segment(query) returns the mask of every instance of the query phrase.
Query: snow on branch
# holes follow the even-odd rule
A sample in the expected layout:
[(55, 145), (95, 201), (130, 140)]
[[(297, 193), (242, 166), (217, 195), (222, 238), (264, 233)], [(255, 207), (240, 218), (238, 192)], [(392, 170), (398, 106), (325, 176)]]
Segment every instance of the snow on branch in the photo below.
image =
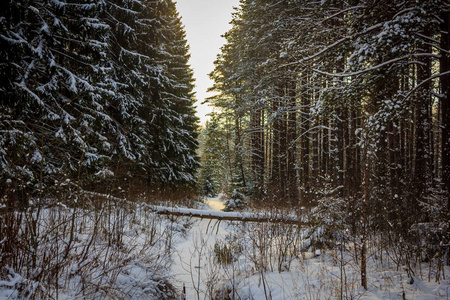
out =
[[(349, 72), (333, 73), (324, 71), (317, 69), (312, 69), (313, 71), (322, 75), (324, 75), (334, 77), (344, 77), (355, 76), (370, 72), (391, 64), (401, 61), (402, 61), (413, 56), (428, 56), (435, 57), (435, 55), (433, 54), (426, 54), (422, 53), (420, 54), (406, 55), (404, 56), (392, 59), (376, 65), (372, 67), (364, 69), (354, 72)], [(413, 61), (412, 63), (411, 61), (407, 63), (411, 63), (420, 64), (422, 63), (418, 61)]]
[(409, 98), (416, 90), (424, 84), (431, 80), (450, 74), (450, 71), (447, 71), (439, 74), (437, 74), (426, 79), (414, 87), (405, 97), (405, 99)]
[(14, 81), (14, 85), (21, 89), (31, 96), (41, 107), (43, 107), (45, 106), (44, 102), (40, 99), (41, 98), (29, 89), (28, 88), (24, 82), (19, 83), (15, 82)]
[(349, 35), (342, 38), (330, 45), (310, 56), (303, 58), (302, 59), (295, 62), (293, 62), (281, 65), (279, 68), (283, 68), (288, 66), (302, 64), (306, 62), (316, 58), (345, 42), (353, 39), (359, 36), (364, 35), (383, 26), (383, 25), (384, 24), (380, 23), (370, 27), (363, 31), (354, 35)]

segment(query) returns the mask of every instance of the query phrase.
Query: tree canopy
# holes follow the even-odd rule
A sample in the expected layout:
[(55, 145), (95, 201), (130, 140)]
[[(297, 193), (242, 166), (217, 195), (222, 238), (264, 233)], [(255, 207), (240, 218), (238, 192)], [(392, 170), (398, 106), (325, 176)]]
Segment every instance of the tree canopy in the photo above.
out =
[(157, 190), (169, 185), (189, 189), (195, 185), (199, 160), (196, 154), (197, 120), (195, 116), (192, 70), (188, 64), (189, 54), (183, 26), (173, 1), (121, 0), (55, 1), (21, 1), (9, 0), (1, 2), (0, 33), (0, 165), (0, 197), (7, 196), (25, 203), (32, 197), (51, 196), (66, 183), (102, 192), (112, 191), (116, 193), (143, 188)]

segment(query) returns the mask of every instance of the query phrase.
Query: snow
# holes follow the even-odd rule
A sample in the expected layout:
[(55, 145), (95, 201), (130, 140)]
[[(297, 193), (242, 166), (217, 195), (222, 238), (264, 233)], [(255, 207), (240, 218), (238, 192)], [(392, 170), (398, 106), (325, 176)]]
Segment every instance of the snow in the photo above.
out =
[(32, 159), (31, 157), (31, 162), (35, 163), (37, 164), (41, 162), (43, 158), (42, 157), (41, 153), (39, 151), (35, 151), (33, 154)]
[[(414, 284), (409, 284), (409, 279), (404, 270), (392, 270), (392, 268), (373, 259), (368, 259), (368, 270), (369, 286), (367, 291), (360, 287), (359, 266), (352, 256), (352, 251), (344, 251), (340, 254), (332, 250), (326, 251), (317, 249), (313, 251), (302, 252), (298, 257), (293, 257), (290, 266), (283, 267), (280, 272), (266, 270), (262, 271), (255, 268), (254, 262), (244, 255), (240, 255), (236, 261), (228, 266), (218, 267), (215, 258), (214, 245), (228, 242), (230, 234), (239, 234), (238, 227), (230, 225), (231, 222), (200, 219), (195, 221), (193, 227), (184, 240), (178, 243), (172, 272), (180, 290), (185, 286), (186, 290), (186, 299), (207, 299), (212, 296), (211, 285), (217, 290), (222, 284), (224, 292), (233, 299), (233, 292), (235, 299), (311, 299), (339, 299), (341, 278), (345, 279), (344, 298), (375, 299), (401, 299), (404, 292), (406, 299), (444, 299), (449, 296), (450, 280), (444, 280), (439, 283), (426, 281), (418, 277), (414, 277)], [(203, 215), (222, 217), (229, 214), (221, 211), (223, 204), (218, 198), (209, 198), (205, 206), (195, 212), (203, 211)], [(341, 254), (344, 267), (342, 274), (339, 267)], [(175, 212), (189, 211), (188, 209), (174, 208)], [(240, 216), (247, 215), (242, 213), (233, 213)], [(446, 273), (450, 271), (447, 266)]]
[[(206, 284), (209, 275), (207, 271), (210, 267), (211, 257), (215, 243), (220, 240), (224, 239), (227, 233), (227, 222), (213, 221), (202, 219), (196, 219), (194, 226), (184, 240), (179, 242), (176, 248), (174, 258), (174, 263), (172, 267), (172, 272), (176, 279), (178, 290), (182, 290), (184, 285), (186, 289), (186, 299), (192, 299), (196, 298), (197, 294), (201, 295), (201, 299), (205, 298), (206, 290)], [(206, 215), (220, 216), (224, 214), (221, 209), (225, 207), (223, 202), (216, 198), (209, 198), (206, 202), (202, 209), (194, 210), (198, 213), (202, 212)], [(178, 211), (186, 211), (186, 209), (174, 209)]]
[[(110, 219), (118, 224), (123, 232), (123, 250), (111, 248), (107, 251), (100, 236), (85, 260), (78, 260), (77, 252), (82, 251), (92, 237), (88, 232), (76, 233), (74, 237), (75, 256), (65, 272), (70, 275), (69, 287), (60, 288), (59, 299), (77, 299), (85, 280), (83, 276), (102, 282), (113, 282), (117, 291), (125, 291), (130, 298), (149, 299), (159, 299), (154, 292), (159, 288), (158, 281), (170, 280), (180, 295), (184, 285), (187, 299), (205, 299), (220, 295), (234, 299), (274, 300), (289, 299), (364, 299), (368, 300), (395, 299), (448, 299), (450, 292), (450, 280), (446, 278), (436, 282), (433, 276), (428, 281), (428, 264), (419, 265), (412, 282), (405, 265), (397, 269), (385, 252), (383, 261), (377, 258), (379, 249), (369, 248), (367, 264), (368, 290), (360, 288), (360, 262), (355, 256), (357, 246), (345, 241), (330, 249), (315, 249), (311, 245), (309, 228), (295, 227), (289, 224), (220, 221), (200, 218), (158, 216), (150, 211), (165, 212), (191, 212), (197, 215), (220, 217), (266, 215), (246, 212), (223, 212), (224, 204), (220, 197), (209, 198), (195, 209), (162, 206), (136, 205), (133, 210), (117, 220)], [(18, 287), (38, 284), (17, 270), (7, 268), (9, 274), (0, 281), (0, 299), (18, 299)], [(47, 209), (42, 212), (42, 225), (52, 223), (47, 220), (52, 214)], [(148, 235), (154, 229), (159, 240), (151, 242)], [(119, 272), (115, 273), (114, 259), (123, 263)], [(60, 202), (57, 208), (60, 212), (72, 210)], [(95, 261), (102, 262), (99, 266), (91, 270)], [(450, 274), (450, 267), (445, 266), (445, 274)], [(292, 244), (303, 245), (299, 248), (292, 248)], [(109, 200), (124, 201), (109, 196)], [(43, 251), (42, 244), (37, 251)]]
[[(340, 279), (339, 268), (330, 261), (322, 260), (319, 258), (307, 258), (300, 264), (296, 264), (289, 272), (273, 273), (273, 272), (265, 274), (264, 278), (266, 287), (266, 292), (262, 283), (261, 274), (256, 274), (241, 280), (238, 286), (241, 298), (257, 299), (340, 299), (340, 288), (339, 290)], [(407, 278), (399, 272), (379, 272), (371, 277), (372, 281), (369, 285), (368, 290), (359, 287), (359, 278), (356, 274), (355, 270), (349, 270), (346, 274), (346, 279), (347, 289), (343, 290), (343, 299), (363, 299), (367, 300), (384, 299), (402, 299), (403, 293), (407, 299), (423, 300), (430, 299), (447, 299), (449, 286), (448, 281), (444, 284), (429, 283), (418, 279), (416, 284), (409, 284)], [(266, 298), (266, 294), (272, 296)]]
[(96, 176), (98, 176), (102, 178), (112, 177), (114, 176), (114, 172), (110, 171), (112, 170), (107, 169), (103, 169), (99, 171), (96, 174)]
[[(49, 286), (38, 280), (36, 276), (42, 269), (48, 272), (48, 268), (56, 265), (60, 266), (57, 299), (79, 299), (82, 294), (84, 299), (101, 299), (107, 296), (117, 299), (160, 299), (166, 284), (171, 279), (167, 271), (170, 265), (170, 246), (166, 241), (170, 238), (176, 239), (181, 232), (174, 229), (168, 230), (172, 222), (166, 218), (160, 218), (144, 207), (137, 205), (133, 208), (133, 212), (126, 213), (122, 208), (116, 207), (114, 214), (102, 216), (92, 212), (74, 211), (61, 203), (56, 207), (43, 209), (39, 215), (35, 215), (40, 226), (39, 231), (42, 236), (37, 236), (40, 247), (27, 249), (37, 254), (37, 267), (33, 269), (13, 269), (7, 266), (2, 266), (2, 277), (0, 281), (0, 299), (28, 299), (23, 297), (24, 292), (33, 294), (44, 292), (47, 298), (50, 294), (55, 295), (54, 286)], [(92, 231), (98, 219), (106, 217), (109, 222), (118, 224), (123, 232), (121, 244), (112, 247), (105, 243), (107, 236), (103, 235), (108, 226), (95, 234)], [(67, 220), (73, 212), (76, 217), (76, 223), (80, 222), (84, 223), (83, 230), (78, 231), (70, 238), (57, 235), (53, 227), (55, 221), (59, 222)], [(58, 259), (65, 255), (66, 246), (70, 246), (69, 255), (65, 263), (58, 265)], [(108, 285), (107, 290), (98, 290), (98, 286)], [(50, 256), (55, 258), (49, 260), (45, 258)], [(116, 211), (118, 215), (124, 215), (116, 218)], [(116, 200), (111, 196), (109, 200)], [(37, 296), (41, 299), (45, 296)]]
[[(368, 290), (361, 289), (359, 275), (360, 269), (359, 262), (354, 259), (352, 245), (341, 247), (342, 253), (338, 250), (309, 250), (291, 258), (290, 263), (281, 268), (281, 272), (274, 270), (258, 270), (248, 254), (241, 253), (232, 264), (225, 266), (218, 266), (217, 255), (214, 250), (215, 244), (230, 243), (230, 235), (240, 235), (239, 226), (234, 226), (228, 221), (197, 219), (184, 239), (178, 242), (173, 266), (171, 270), (177, 283), (177, 289), (181, 291), (186, 287), (186, 299), (207, 299), (215, 295), (212, 288), (216, 291), (221, 287), (225, 294), (232, 299), (270, 299), (274, 300), (291, 299), (340, 299), (341, 295), (340, 285), (343, 284), (342, 297), (346, 299), (365, 299), (369, 300), (384, 299), (402, 299), (403, 295), (408, 299), (424, 300), (429, 299), (448, 299), (450, 288), (450, 279), (443, 280), (439, 283), (426, 280), (427, 266), (421, 268), (422, 277), (416, 276), (412, 285), (404, 269), (395, 270), (386, 260), (382, 263), (371, 256), (367, 261), (368, 269)], [(231, 214), (222, 212), (223, 204), (218, 198), (208, 198), (205, 205), (196, 210), (173, 208), (174, 211), (183, 212), (194, 211), (197, 215), (201, 211), (202, 215), (221, 217)], [(247, 237), (241, 236), (240, 244), (245, 245), (252, 233)], [(232, 213), (239, 216), (248, 215), (244, 213)], [(445, 273), (449, 274), (450, 268), (446, 267)]]

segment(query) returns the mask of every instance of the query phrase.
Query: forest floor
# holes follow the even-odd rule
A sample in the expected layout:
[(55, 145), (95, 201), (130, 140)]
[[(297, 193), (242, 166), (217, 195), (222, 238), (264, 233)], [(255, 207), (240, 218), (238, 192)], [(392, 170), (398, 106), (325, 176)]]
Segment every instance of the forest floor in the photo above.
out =
[[(429, 263), (417, 263), (411, 268), (403, 264), (405, 257), (398, 253), (387, 252), (374, 242), (368, 247), (367, 266), (368, 290), (361, 288), (359, 247), (348, 241), (319, 246), (313, 239), (320, 240), (323, 235), (322, 229), (309, 226), (288, 224), (281, 222), (253, 222), (231, 221), (160, 214), (154, 206), (143, 204), (127, 207), (122, 203), (109, 213), (68, 208), (63, 205), (44, 209), (38, 217), (30, 211), (21, 213), (24, 217), (35, 218), (40, 230), (36, 237), (39, 247), (32, 251), (18, 247), (16, 259), (19, 263), (14, 266), (0, 266), (3, 273), (0, 279), (0, 300), (19, 299), (162, 299), (172, 291), (183, 299), (246, 299), (250, 300), (345, 299), (407, 299), (411, 300), (450, 299), (450, 266), (444, 267), (443, 272), (436, 273), (438, 261), (433, 260)], [(195, 211), (224, 218), (238, 213), (223, 212), (224, 202), (219, 197), (206, 199), (204, 204), (199, 202)], [(72, 219), (77, 229), (72, 240), (69, 228), (63, 224), (70, 224)], [(35, 253), (36, 269), (31, 269), (27, 264)], [(15, 236), (25, 245), (28, 232), (24, 231), (22, 235)], [(160, 208), (188, 212), (187, 208), (170, 208), (168, 204)], [(255, 216), (254, 212), (241, 212), (240, 216)], [(7, 238), (0, 237), (0, 243), (7, 243)], [(120, 238), (114, 238), (120, 232)]]
[[(372, 249), (368, 257), (368, 290), (363, 289), (360, 284), (360, 265), (351, 244), (332, 250), (303, 249), (300, 253), (282, 253), (283, 244), (295, 242), (287, 238), (273, 235), (273, 228), (269, 229), (257, 224), (253, 226), (233, 222), (204, 219), (195, 219), (189, 232), (178, 241), (173, 259), (172, 273), (176, 287), (180, 292), (185, 285), (186, 299), (273, 299), (407, 299), (423, 300), (432, 299), (450, 299), (450, 267), (445, 267), (445, 279), (436, 280), (433, 267), (425, 263), (419, 265), (411, 279), (405, 267), (394, 264), (389, 254), (380, 252), (379, 249)], [(226, 217), (227, 213), (221, 211), (225, 205), (218, 197), (206, 199), (203, 210), (214, 211), (214, 215)], [(288, 235), (293, 234), (284, 226), (282, 230)], [(224, 258), (225, 254), (230, 254), (230, 258)], [(292, 248), (286, 247), (287, 252)]]
[[(202, 219), (198, 218), (194, 220), (193, 226), (186, 237), (180, 237), (180, 240), (173, 255), (173, 259), (172, 274), (174, 278), (175, 285), (179, 291), (183, 291), (183, 285), (185, 286), (186, 294), (186, 299), (197, 299), (198, 295), (202, 300), (206, 296), (208, 287), (210, 276), (208, 268), (211, 267), (211, 259), (214, 252), (214, 245), (219, 241), (224, 240), (228, 232), (227, 223), (223, 223), (216, 220)], [(219, 212), (225, 207), (223, 202), (218, 198), (208, 198), (202, 206), (203, 210)]]

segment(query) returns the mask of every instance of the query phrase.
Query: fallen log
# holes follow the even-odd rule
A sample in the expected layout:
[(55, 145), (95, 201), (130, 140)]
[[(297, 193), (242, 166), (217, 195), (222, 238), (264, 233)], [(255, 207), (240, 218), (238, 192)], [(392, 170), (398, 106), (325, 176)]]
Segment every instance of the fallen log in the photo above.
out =
[(176, 208), (164, 207), (158, 206), (153, 209), (155, 213), (165, 215), (181, 216), (198, 218), (207, 219), (212, 219), (228, 221), (253, 222), (266, 223), (278, 223), (291, 224), (301, 226), (306, 226), (310, 225), (309, 222), (302, 221), (299, 217), (291, 215), (284, 216), (279, 214), (275, 215), (272, 215), (253, 213), (223, 212), (219, 211), (213, 211), (194, 209), (180, 208)]

